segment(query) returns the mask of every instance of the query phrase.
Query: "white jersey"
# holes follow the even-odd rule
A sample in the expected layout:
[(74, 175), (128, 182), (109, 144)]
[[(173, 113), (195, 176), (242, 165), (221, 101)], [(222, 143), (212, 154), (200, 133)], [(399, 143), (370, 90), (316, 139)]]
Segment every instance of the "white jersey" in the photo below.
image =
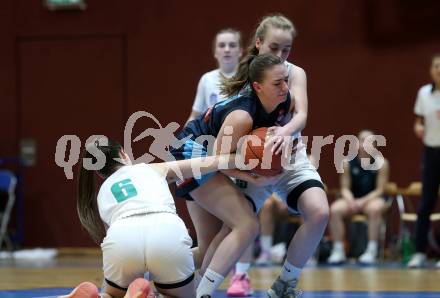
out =
[[(298, 132), (291, 136), (299, 140), (295, 148), (295, 152), (291, 157), (289, 165), (284, 170), (280, 179), (276, 184), (262, 187), (258, 187), (250, 183), (246, 183), (241, 186), (239, 185), (243, 193), (247, 195), (252, 200), (256, 213), (259, 212), (268, 198), (273, 195), (282, 200), (288, 207), (289, 212), (293, 214), (300, 214), (297, 204), (289, 203), (289, 197), (292, 192), (299, 197), (306, 188), (304, 188), (307, 183), (312, 184), (307, 187), (314, 187), (322, 183), (320, 176), (315, 167), (311, 164), (306, 152), (306, 144), (303, 143), (301, 137), (301, 132)], [(287, 68), (289, 76), (288, 79), (288, 85), (290, 86), (293, 79), (292, 74), (294, 67), (292, 63), (285, 61), (284, 63)], [(294, 115), (289, 114), (278, 122), (278, 124), (283, 126), (289, 122)], [(294, 96), (292, 94), (292, 100), (294, 100)]]
[(288, 73), (288, 85), (290, 86), (292, 79), (293, 79), (291, 75), (292, 70), (294, 66), (293, 64), (287, 61), (284, 61), (284, 65), (287, 67)]
[(415, 114), (424, 118), (425, 129), (424, 142), (425, 146), (436, 147), (440, 147), (440, 90), (432, 90), (432, 83), (424, 86), (419, 89), (414, 109)]
[[(284, 61), (284, 65), (287, 67), (288, 73), (288, 82), (289, 88), (293, 79), (292, 74), (292, 73), (294, 66), (293, 64), (287, 61)], [(290, 115), (284, 118), (279, 124), (283, 126), (289, 122), (293, 116), (294, 115)], [(296, 139), (300, 138), (301, 136), (301, 132), (298, 132), (293, 135), (292, 136)], [(291, 95), (292, 101), (296, 100), (295, 99), (292, 93)]]
[(198, 84), (196, 96), (194, 102), (192, 109), (197, 112), (201, 113), (218, 102), (224, 100), (226, 97), (220, 94), (221, 76), (230, 77), (223, 74), (221, 74), (219, 68), (206, 73), (202, 76)]
[(138, 214), (161, 212), (167, 212), (176, 213), (174, 201), (169, 189), (166, 179), (147, 164), (126, 165), (119, 169), (104, 181), (99, 191), (97, 199), (99, 212), (102, 220), (109, 226), (116, 220), (133, 215)]
[[(194, 102), (192, 109), (197, 112), (202, 113), (210, 107), (226, 98), (225, 96), (220, 94), (221, 76), (230, 77), (234, 75), (234, 73), (229, 75), (221, 74), (219, 68), (211, 71), (204, 74), (201, 78), (198, 84), (196, 96)], [(293, 68), (293, 64), (285, 60), (284, 64), (287, 68), (289, 76), (289, 86), (291, 82), (291, 73)]]

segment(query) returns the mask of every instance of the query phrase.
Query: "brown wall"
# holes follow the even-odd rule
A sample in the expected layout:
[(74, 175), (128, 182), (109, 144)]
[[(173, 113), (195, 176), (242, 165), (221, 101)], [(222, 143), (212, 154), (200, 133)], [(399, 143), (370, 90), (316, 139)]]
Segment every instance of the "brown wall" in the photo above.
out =
[[(289, 59), (307, 71), (310, 108), (308, 123), (304, 133), (309, 136), (355, 134), (362, 128), (369, 128), (387, 137), (387, 146), (382, 150), (391, 163), (391, 179), (403, 186), (419, 178), (419, 163), (422, 146), (412, 132), (414, 98), (418, 88), (429, 81), (428, 70), (430, 55), (440, 50), (440, 41), (433, 29), (433, 11), (440, 11), (436, 1), (418, 1), (418, 6), (403, 5), (404, 1), (320, 1), (235, 1), (230, 3), (203, 1), (88, 1), (86, 11), (50, 12), (43, 7), (41, 0), (5, 0), (0, 11), (0, 94), (2, 105), (0, 121), (1, 142), (0, 156), (17, 155), (19, 139), (26, 137), (36, 138), (38, 146), (37, 165), (25, 170), (25, 246), (77, 246), (92, 245), (87, 235), (81, 230), (76, 214), (74, 195), (75, 182), (65, 179), (63, 171), (54, 163), (55, 143), (63, 134), (77, 134), (83, 141), (92, 134), (103, 134), (122, 140), (123, 128), (129, 115), (137, 110), (144, 110), (154, 114), (163, 124), (173, 121), (181, 123), (188, 117), (198, 79), (203, 73), (216, 66), (211, 54), (211, 39), (216, 31), (226, 26), (241, 29), (247, 41), (260, 17), (271, 12), (281, 12), (293, 20), (299, 32)], [(323, 148), (320, 171), (329, 186), (334, 187), (338, 184), (333, 161), (333, 145)], [(139, 151), (144, 149), (142, 144), (134, 147)]]

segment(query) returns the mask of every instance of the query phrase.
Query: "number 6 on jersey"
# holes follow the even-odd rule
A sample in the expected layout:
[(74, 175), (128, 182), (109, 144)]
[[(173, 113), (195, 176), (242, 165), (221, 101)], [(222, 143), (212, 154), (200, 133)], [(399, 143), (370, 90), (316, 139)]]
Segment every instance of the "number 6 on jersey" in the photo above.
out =
[(118, 203), (122, 202), (128, 199), (137, 195), (137, 191), (136, 189), (132, 183), (131, 179), (127, 179), (120, 181), (112, 185), (111, 190), (112, 193), (116, 199)]

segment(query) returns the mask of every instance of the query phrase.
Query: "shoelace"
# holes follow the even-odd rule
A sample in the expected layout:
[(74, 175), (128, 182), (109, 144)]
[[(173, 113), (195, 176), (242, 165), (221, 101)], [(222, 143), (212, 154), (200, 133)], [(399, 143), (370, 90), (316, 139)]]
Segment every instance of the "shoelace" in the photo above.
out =
[[(289, 287), (286, 287), (285, 291), (285, 295), (293, 295), (292, 297), (296, 298), (300, 298), (302, 296), (303, 292), (302, 290), (295, 288), (294, 288), (287, 286)], [(292, 296), (288, 296), (286, 297), (290, 297)]]

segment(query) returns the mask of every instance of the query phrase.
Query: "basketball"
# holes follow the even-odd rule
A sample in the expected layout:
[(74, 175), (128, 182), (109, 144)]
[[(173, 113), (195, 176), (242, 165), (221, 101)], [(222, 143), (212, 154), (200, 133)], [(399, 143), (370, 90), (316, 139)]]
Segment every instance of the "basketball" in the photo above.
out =
[(244, 161), (247, 166), (251, 160), (258, 160), (258, 165), (254, 168), (250, 170), (257, 174), (264, 176), (273, 176), (278, 174), (282, 171), (281, 158), (281, 154), (273, 154), (269, 149), (265, 150), (264, 147), (266, 139), (267, 131), (268, 127), (263, 127), (253, 130), (248, 136), (255, 136), (259, 138), (260, 142), (259, 142), (254, 138), (250, 139), (246, 139), (246, 143), (244, 145)]

